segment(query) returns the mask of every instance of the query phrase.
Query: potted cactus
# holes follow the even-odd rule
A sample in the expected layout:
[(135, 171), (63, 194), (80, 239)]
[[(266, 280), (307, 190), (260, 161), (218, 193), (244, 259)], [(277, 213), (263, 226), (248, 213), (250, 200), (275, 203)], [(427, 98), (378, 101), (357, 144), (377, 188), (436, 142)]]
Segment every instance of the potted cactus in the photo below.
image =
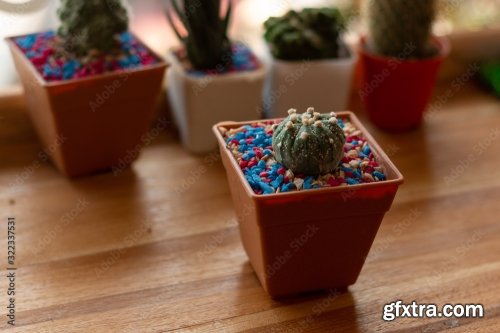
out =
[(61, 23), (57, 33), (51, 31), (7, 38), (15, 64), (23, 84), (30, 114), (43, 145), (51, 148), (53, 162), (61, 172), (70, 177), (79, 176), (131, 163), (139, 154), (142, 136), (147, 132), (154, 115), (154, 104), (161, 89), (166, 63), (143, 44), (133, 35), (127, 31), (128, 23), (127, 13), (120, 1), (81, 1), (63, 0), (58, 11)]
[(266, 84), (264, 100), (264, 109), (267, 115), (271, 117), (285, 116), (289, 106), (293, 105), (301, 109), (313, 104), (319, 109), (334, 110), (346, 110), (356, 56), (342, 40), (342, 34), (345, 29), (345, 19), (337, 8), (326, 8), (306, 8), (299, 12), (291, 10), (281, 17), (271, 17), (264, 24), (265, 32), (264, 37), (272, 55), (269, 79)]
[[(193, 153), (204, 153), (215, 149), (217, 145), (210, 128), (216, 123), (225, 119), (232, 119), (238, 121), (254, 119), (261, 102), (262, 89), (266, 69), (248, 47), (241, 42), (231, 42), (227, 34), (228, 27), (231, 19), (232, 7), (230, 0), (226, 2), (226, 8), (221, 18), (221, 8), (224, 3), (219, 0), (214, 1), (184, 0), (182, 7), (176, 0), (172, 0), (167, 16), (173, 30), (183, 46), (169, 51), (168, 57), (172, 65), (167, 75), (169, 84), (167, 94), (172, 111), (180, 132), (183, 145)], [(176, 16), (180, 27), (173, 21)], [(181, 33), (180, 28), (184, 30), (186, 34)]]
[(402, 176), (379, 146), (351, 112), (320, 114), (310, 108), (302, 115), (292, 109), (284, 120), (280, 119), (246, 122), (222, 122), (213, 127), (219, 146), (239, 224), (242, 241), (251, 263), (262, 285), (271, 296), (277, 297), (315, 290), (347, 287), (356, 281), (384, 215), (391, 205), (398, 187), (404, 181)]
[(414, 128), (422, 122), (423, 114), (432, 95), (439, 69), (450, 49), (447, 39), (433, 37), (431, 34), (436, 5), (434, 0), (409, 1), (405, 0), (369, 0), (368, 7), (369, 32), (367, 36), (361, 38), (360, 57), (363, 74), (362, 85), (360, 95), (364, 103), (370, 119), (381, 128), (394, 131), (402, 131)]

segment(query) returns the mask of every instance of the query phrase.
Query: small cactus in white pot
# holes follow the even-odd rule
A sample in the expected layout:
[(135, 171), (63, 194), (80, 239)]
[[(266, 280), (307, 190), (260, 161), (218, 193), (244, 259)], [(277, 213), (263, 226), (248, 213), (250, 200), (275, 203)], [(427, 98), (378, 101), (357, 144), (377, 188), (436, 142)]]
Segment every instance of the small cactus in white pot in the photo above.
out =
[[(266, 69), (245, 44), (231, 41), (227, 33), (233, 11), (231, 1), (217, 0), (213, 1), (185, 0), (182, 6), (175, 0), (170, 0), (171, 6), (167, 14), (171, 26), (180, 41), (181, 46), (172, 49), (168, 54), (172, 66), (168, 73), (168, 85), (167, 95), (175, 120), (179, 129), (183, 145), (192, 153), (205, 153), (215, 149), (217, 144), (211, 132), (211, 126), (224, 119), (230, 119), (241, 121), (255, 118), (260, 108), (262, 90)], [(176, 15), (179, 27), (174, 19)]]
[(306, 8), (299, 12), (291, 10), (281, 17), (271, 17), (264, 24), (264, 38), (268, 45), (271, 56), (270, 75), (266, 86), (263, 106), (267, 116), (272, 117), (284, 117), (290, 106), (294, 106), (298, 109), (306, 109), (310, 104), (321, 110), (343, 110), (347, 108), (356, 55), (343, 40), (343, 34), (346, 28), (346, 20), (339, 9), (332, 7)]

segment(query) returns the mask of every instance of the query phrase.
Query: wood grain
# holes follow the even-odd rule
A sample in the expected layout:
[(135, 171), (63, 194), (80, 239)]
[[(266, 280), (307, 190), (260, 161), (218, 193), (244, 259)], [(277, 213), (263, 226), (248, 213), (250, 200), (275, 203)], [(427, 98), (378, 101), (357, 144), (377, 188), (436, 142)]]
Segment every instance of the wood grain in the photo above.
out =
[[(367, 124), (374, 136), (388, 152), (405, 177), (392, 208), (384, 220), (358, 282), (342, 294), (313, 293), (278, 301), (267, 297), (255, 276), (241, 245), (224, 171), (216, 155), (191, 156), (181, 148), (172, 130), (161, 134), (144, 152), (133, 168), (115, 175), (103, 174), (71, 181), (60, 176), (50, 164), (36, 158), (40, 148), (28, 119), (24, 104), (15, 94), (0, 99), (0, 212), (4, 229), (7, 217), (15, 217), (17, 229), (17, 319), (15, 329), (5, 325), (7, 279), (0, 277), (1, 328), (14, 332), (420, 332), (500, 332), (500, 102), (471, 86), (465, 86), (427, 119), (424, 127), (410, 133), (394, 135), (382, 132)], [(397, 319), (389, 323), (382, 320), (382, 305), (399, 299), (424, 303), (483, 303), (487, 314), (484, 319)], [(6, 251), (6, 232), (1, 230), (2, 257)], [(450, 87), (444, 86), (436, 93), (437, 97)], [(352, 109), (359, 110), (359, 104), (354, 100)]]

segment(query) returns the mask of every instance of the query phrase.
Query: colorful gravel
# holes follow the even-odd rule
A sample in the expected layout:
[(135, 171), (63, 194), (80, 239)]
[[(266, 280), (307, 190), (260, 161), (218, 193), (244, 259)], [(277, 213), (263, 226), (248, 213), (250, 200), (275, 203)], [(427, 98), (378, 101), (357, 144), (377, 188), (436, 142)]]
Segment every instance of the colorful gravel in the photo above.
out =
[(219, 65), (218, 67), (211, 70), (197, 70), (192, 68), (187, 58), (185, 50), (183, 49), (178, 50), (175, 55), (183, 64), (184, 68), (186, 68), (188, 73), (195, 76), (202, 76), (235, 72), (250, 71), (254, 70), (260, 67), (261, 63), (252, 51), (245, 45), (241, 43), (234, 43), (232, 46), (233, 53), (231, 59), (230, 66)]
[(155, 56), (130, 33), (124, 33), (119, 36), (119, 46), (118, 51), (111, 54), (104, 54), (94, 50), (90, 51), (88, 55), (77, 59), (65, 56), (62, 45), (58, 37), (52, 30), (48, 32), (32, 34), (14, 39), (15, 42), (24, 53), (30, 60), (46, 81), (56, 81), (80, 78), (96, 75), (108, 72), (121, 71), (154, 64), (159, 61)]
[(294, 175), (292, 171), (286, 168), (275, 160), (272, 145), (273, 121), (261, 122), (251, 125), (246, 125), (239, 128), (229, 129), (221, 128), (228, 148), (236, 159), (248, 182), (256, 194), (268, 194), (328, 187), (346, 186), (381, 181), (386, 179), (383, 169), (378, 163), (368, 143), (360, 131), (353, 126), (347, 119), (338, 119), (338, 123), (344, 131), (346, 138), (346, 142), (344, 146), (344, 156), (339, 166), (334, 172), (315, 177), (298, 174)]

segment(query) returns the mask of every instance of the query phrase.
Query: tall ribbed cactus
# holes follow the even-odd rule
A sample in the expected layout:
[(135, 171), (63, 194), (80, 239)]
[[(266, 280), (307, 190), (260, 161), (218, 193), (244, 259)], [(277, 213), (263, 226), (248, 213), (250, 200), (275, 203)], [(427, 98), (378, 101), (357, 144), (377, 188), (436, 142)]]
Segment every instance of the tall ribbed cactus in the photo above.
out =
[(368, 0), (368, 23), (369, 27), (368, 38), (368, 46), (369, 50), (377, 54), (389, 57), (397, 57), (405, 59), (412, 58), (423, 58), (434, 55), (436, 50), (430, 42), (430, 37), (432, 28), (432, 24), (435, 16), (435, 0)]
[(313, 108), (308, 108), (307, 112), (303, 114), (297, 114), (294, 109), (289, 110), (289, 116), (278, 125), (273, 134), (272, 143), (276, 160), (294, 172), (310, 175), (315, 175), (324, 174), (333, 171), (338, 165), (343, 156), (343, 149), (345, 141), (345, 136), (343, 130), (337, 123), (336, 113), (322, 114), (315, 112)]
[(188, 34), (182, 35), (176, 27), (171, 16), (171, 12), (167, 12), (167, 17), (173, 30), (186, 49), (188, 57), (193, 67), (200, 70), (214, 69), (218, 66), (229, 67), (232, 57), (232, 52), (231, 43), (227, 35), (228, 27), (231, 15), (231, 1), (227, 1), (227, 8), (225, 14), (221, 17), (220, 13), (221, 9), (221, 0), (184, 0), (182, 9), (176, 0), (171, 0), (172, 7), (181, 23)]
[(325, 58), (335, 58), (339, 57), (340, 37), (345, 28), (345, 21), (338, 9), (326, 7), (324, 8), (306, 8), (299, 12), (292, 10), (288, 11), (284, 16), (278, 17), (271, 17), (264, 22), (265, 31), (264, 37), (268, 44), (274, 57), (279, 59), (288, 60), (320, 59)]
[(58, 30), (58, 34), (64, 42), (66, 51), (80, 55), (88, 53), (91, 49), (95, 49), (105, 52), (109, 51), (117, 47), (116, 36), (128, 29), (128, 15), (120, 0), (61, 0), (61, 4), (58, 9), (58, 13), (61, 23)]

